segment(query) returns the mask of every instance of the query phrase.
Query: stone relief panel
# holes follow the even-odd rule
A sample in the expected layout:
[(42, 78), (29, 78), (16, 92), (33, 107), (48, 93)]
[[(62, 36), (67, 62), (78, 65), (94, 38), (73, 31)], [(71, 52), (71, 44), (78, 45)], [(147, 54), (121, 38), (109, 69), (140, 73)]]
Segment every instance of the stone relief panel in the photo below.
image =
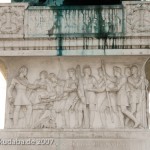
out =
[(131, 34), (138, 35), (149, 35), (150, 31), (150, 23), (149, 19), (150, 9), (150, 3), (148, 2), (143, 2), (139, 3), (141, 2), (136, 3), (138, 2), (126, 3), (126, 2), (124, 3), (125, 9), (125, 18), (126, 30), (127, 34), (133, 35)]
[(137, 57), (123, 57), (114, 59), (102, 57), (66, 57), (58, 58), (38, 57), (28, 58), (25, 57), (21, 58), (5, 58), (6, 62), (11, 62), (8, 65), (8, 80), (6, 120), (5, 128), (32, 128), (36, 129), (47, 128), (69, 128), (76, 129), (89, 128), (93, 129), (98, 128), (130, 128), (128, 129), (137, 128), (148, 128), (147, 118), (148, 119), (147, 109), (148, 105), (148, 92), (147, 90), (149, 83), (145, 75), (145, 63), (147, 59), (146, 57), (139, 58)]
[(26, 30), (25, 28), (26, 34), (25, 32), (26, 37), (38, 37), (59, 36), (67, 36), (73, 34), (77, 36), (79, 34), (86, 34), (91, 34), (89, 35), (96, 34), (118, 34), (122, 32), (122, 10), (119, 8), (99, 8), (95, 9), (90, 8), (88, 9), (84, 7), (80, 9), (76, 7), (71, 8), (50, 9), (46, 6), (45, 9), (33, 7), (30, 7), (26, 12), (26, 24), (25, 22)]
[(2, 5), (1, 3), (0, 8), (0, 34), (1, 38), (8, 38), (15, 37), (16, 38), (21, 37), (19, 38), (23, 37), (24, 27), (24, 12), (27, 6), (27, 4), (22, 4), (12, 5), (8, 4)]

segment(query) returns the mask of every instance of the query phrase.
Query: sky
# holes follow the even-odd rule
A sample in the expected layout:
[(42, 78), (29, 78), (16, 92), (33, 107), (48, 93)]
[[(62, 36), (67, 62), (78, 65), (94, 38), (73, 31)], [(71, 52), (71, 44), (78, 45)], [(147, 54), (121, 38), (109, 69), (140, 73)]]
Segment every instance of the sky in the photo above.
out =
[(0, 71), (0, 129), (3, 129), (4, 127), (4, 123), (5, 109), (6, 94), (6, 82), (2, 74), (1, 73)]
[(12, 1), (10, 0), (0, 0), (0, 3), (10, 3)]

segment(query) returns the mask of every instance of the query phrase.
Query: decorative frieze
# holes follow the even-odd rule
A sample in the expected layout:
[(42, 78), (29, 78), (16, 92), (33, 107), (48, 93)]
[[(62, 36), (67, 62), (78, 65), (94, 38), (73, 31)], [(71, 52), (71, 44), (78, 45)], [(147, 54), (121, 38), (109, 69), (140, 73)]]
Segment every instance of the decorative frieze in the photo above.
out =
[(22, 128), (20, 129), (29, 128), (39, 129), (44, 128), (55, 128), (53, 129), (65, 128), (79, 129), (90, 128), (94, 129), (101, 128), (116, 128), (114, 129), (123, 128), (127, 128), (131, 129), (138, 128), (148, 128), (148, 116), (147, 112), (148, 104), (147, 90), (149, 83), (146, 79), (145, 70), (145, 66), (149, 58), (147, 57), (114, 57), (98, 57), (70, 57), (66, 58), (64, 57), (57, 57), (51, 58), (47, 57), (17, 58), (9, 58), (3, 59), (6, 64), (9, 73), (8, 76), (7, 104), (6, 119), (6, 128)]

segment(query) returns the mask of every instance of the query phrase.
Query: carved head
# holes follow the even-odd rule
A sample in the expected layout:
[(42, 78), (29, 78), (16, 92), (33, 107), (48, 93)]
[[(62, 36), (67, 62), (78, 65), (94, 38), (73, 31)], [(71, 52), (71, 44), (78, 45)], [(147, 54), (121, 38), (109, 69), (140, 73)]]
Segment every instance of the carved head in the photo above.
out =
[(102, 76), (103, 78), (104, 74), (102, 67), (99, 67), (98, 70), (98, 74), (101, 78)]
[(26, 77), (28, 72), (28, 68), (25, 66), (23, 66), (19, 68), (18, 74), (23, 76)]
[(121, 76), (122, 72), (120, 67), (114, 66), (113, 69), (114, 76), (119, 77)]
[(85, 65), (83, 68), (83, 72), (85, 76), (86, 75), (90, 76), (92, 73), (91, 67), (89, 65)]
[(74, 68), (69, 68), (68, 71), (69, 78), (70, 76), (71, 78), (74, 77), (76, 72)]
[(40, 78), (42, 79), (46, 79), (48, 76), (48, 72), (44, 70), (40, 72)]
[(54, 73), (50, 73), (49, 75), (49, 79), (53, 82), (57, 82), (57, 77)]
[(125, 67), (124, 72), (125, 76), (129, 77), (131, 75), (131, 71), (130, 67)]
[(134, 74), (138, 74), (138, 66), (137, 65), (133, 65), (131, 68), (131, 70), (132, 76)]

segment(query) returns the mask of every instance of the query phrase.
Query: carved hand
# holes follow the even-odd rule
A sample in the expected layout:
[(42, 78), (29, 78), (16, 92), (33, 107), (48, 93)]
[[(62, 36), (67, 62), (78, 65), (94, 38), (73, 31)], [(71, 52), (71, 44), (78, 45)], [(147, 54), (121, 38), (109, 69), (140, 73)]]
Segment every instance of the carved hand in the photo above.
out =
[(14, 98), (12, 97), (9, 98), (10, 103), (14, 103)]

